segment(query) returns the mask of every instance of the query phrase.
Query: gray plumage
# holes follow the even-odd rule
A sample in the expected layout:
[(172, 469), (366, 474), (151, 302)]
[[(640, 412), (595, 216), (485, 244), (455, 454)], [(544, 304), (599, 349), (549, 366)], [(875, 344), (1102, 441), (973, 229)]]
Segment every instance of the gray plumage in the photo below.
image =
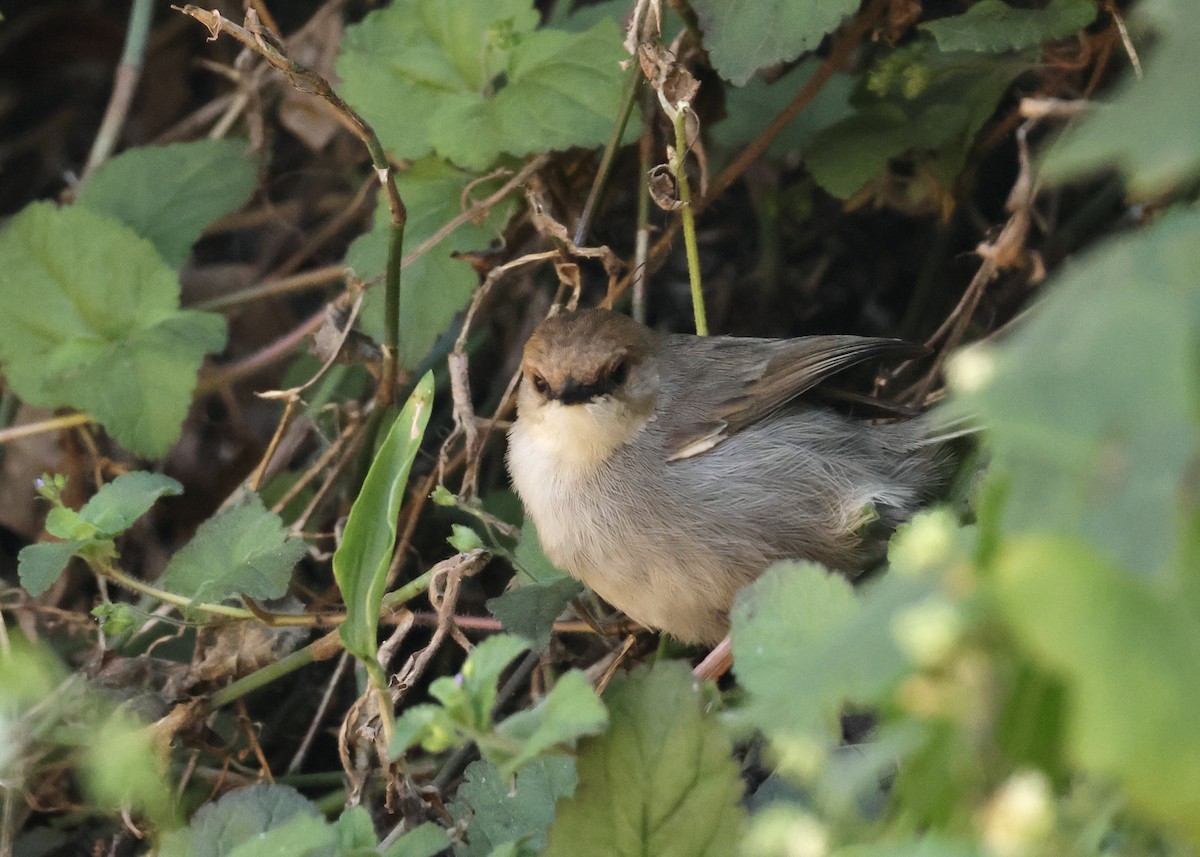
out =
[(908, 353), (912, 347), (892, 340), (837, 336), (778, 340), (658, 335), (625, 317), (597, 309), (563, 314), (543, 323), (527, 344), (518, 419), (510, 433), (509, 470), (550, 558), (636, 620), (691, 642), (716, 643), (727, 631), (729, 610), (736, 592), (778, 559), (810, 559), (851, 574), (878, 557), (889, 532), (932, 498), (945, 477), (946, 455), (926, 440), (919, 420), (868, 425), (807, 399), (839, 372), (864, 361)]

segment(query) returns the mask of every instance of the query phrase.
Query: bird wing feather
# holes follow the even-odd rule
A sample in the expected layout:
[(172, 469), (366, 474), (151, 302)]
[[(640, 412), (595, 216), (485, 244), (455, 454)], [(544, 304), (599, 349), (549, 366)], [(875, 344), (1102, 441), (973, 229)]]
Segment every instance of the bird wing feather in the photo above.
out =
[(769, 340), (734, 337), (677, 337), (673, 344), (676, 357), (667, 369), (678, 374), (679, 400), (673, 403), (671, 424), (664, 427), (667, 436), (668, 460), (678, 460), (707, 452), (729, 437), (758, 422), (852, 366), (883, 358), (904, 359), (925, 353), (923, 348), (901, 340), (843, 335), (826, 335), (784, 340)]

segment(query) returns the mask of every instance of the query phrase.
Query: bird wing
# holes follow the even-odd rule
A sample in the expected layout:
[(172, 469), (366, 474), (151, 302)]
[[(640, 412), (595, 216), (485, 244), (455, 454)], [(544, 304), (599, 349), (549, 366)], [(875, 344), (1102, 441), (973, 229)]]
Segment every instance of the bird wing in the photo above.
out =
[(665, 426), (669, 460), (679, 460), (704, 453), (736, 433), (774, 413), (787, 404), (850, 367), (881, 358), (903, 359), (921, 355), (924, 348), (900, 340), (842, 335), (826, 335), (783, 340), (754, 339), (735, 337), (673, 337), (668, 349), (677, 355), (670, 368), (676, 372), (677, 400), (671, 404), (672, 421)]

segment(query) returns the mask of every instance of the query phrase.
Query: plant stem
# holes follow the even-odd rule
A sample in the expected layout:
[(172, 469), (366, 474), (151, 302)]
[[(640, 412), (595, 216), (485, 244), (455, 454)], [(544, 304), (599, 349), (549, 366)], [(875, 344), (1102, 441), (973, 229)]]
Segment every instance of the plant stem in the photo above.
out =
[(389, 610), (393, 609), (409, 601), (428, 590), (432, 579), (432, 571), (428, 571), (383, 597), (382, 602), (382, 607)]
[(607, 182), (616, 153), (626, 128), (643, 79), (641, 68), (636, 62), (630, 65), (624, 93), (617, 120), (602, 156), (597, 172), (576, 227), (573, 239), (576, 245), (583, 245), (598, 200)]
[(320, 644), (328, 645), (329, 641), (339, 639), (339, 633), (335, 630), (306, 647), (302, 648), (235, 681), (213, 694), (208, 701), (209, 710), (218, 709), (302, 667), (320, 660), (316, 656), (316, 647)]
[(682, 206), (680, 211), (682, 220), (696, 333), (701, 336), (708, 336), (708, 328), (701, 283), (701, 276), (695, 225), (695, 215), (692, 205), (692, 197), (686, 171), (687, 142), (686, 137), (686, 121), (690, 106), (685, 100), (675, 106), (672, 117), (675, 134), (675, 157), (672, 164), (672, 171), (675, 177)]
[(119, 136), (141, 76), (151, 16), (153, 9), (152, 0), (134, 0), (130, 13), (122, 55), (114, 77), (114, 87), (99, 129), (88, 157), (79, 185), (83, 186), (91, 177), (95, 170), (106, 160), (113, 149)]
[(239, 619), (256, 619), (255, 614), (247, 609), (216, 604), (198, 603), (186, 597), (160, 589), (130, 576), (114, 566), (102, 563), (92, 562), (90, 564), (94, 571), (128, 589), (158, 600), (178, 606), (225, 617)]
[(0, 430), (0, 445), (39, 434), (66, 429), (89, 424), (95, 422), (94, 418), (86, 413), (73, 413), (41, 421), (13, 426)]
[[(339, 632), (335, 629), (306, 646), (232, 683), (211, 696), (208, 703), (210, 711), (221, 707), (306, 665), (332, 657), (343, 648)], [(394, 609), (428, 589), (432, 572), (427, 572), (384, 597), (383, 603), (384, 609)], [(386, 728), (392, 728), (389, 721)]]

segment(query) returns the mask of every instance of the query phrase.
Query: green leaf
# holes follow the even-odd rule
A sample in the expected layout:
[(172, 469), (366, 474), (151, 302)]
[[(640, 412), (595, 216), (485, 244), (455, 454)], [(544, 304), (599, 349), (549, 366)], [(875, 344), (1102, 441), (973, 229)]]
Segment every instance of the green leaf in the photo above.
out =
[(350, 511), (341, 542), (333, 557), (334, 574), (347, 609), (346, 619), (338, 629), (347, 650), (360, 659), (373, 660), (377, 650), (377, 628), (386, 575), (395, 543), (397, 519), (410, 469), (423, 437), (431, 409), (434, 389), (433, 375), (429, 371), (417, 384), (379, 449)]
[(397, 758), (410, 748), (419, 744), (427, 751), (433, 753), (441, 752), (466, 741), (461, 736), (456, 723), (452, 720), (444, 707), (430, 704), (411, 706), (404, 711), (394, 724), (392, 741), (389, 750), (390, 758)]
[(430, 822), (426, 822), (407, 832), (383, 853), (383, 857), (433, 857), (451, 846), (450, 838), (443, 829)]
[(280, 826), (274, 827), (234, 847), (229, 853), (229, 857), (308, 857), (312, 855), (328, 857), (336, 841), (336, 833), (333, 827), (319, 817), (308, 815), (296, 815)]
[[(429, 251), (404, 268), (401, 280), (400, 361), (410, 369), (419, 363), (469, 299), (480, 279), (467, 261), (451, 257), (454, 253), (483, 250), (500, 235), (515, 206), (509, 201), (495, 205), (481, 221), (461, 225)], [(405, 229), (405, 248), (411, 252), (461, 213), (463, 193), (478, 177), (459, 171), (443, 161), (432, 158), (417, 162), (395, 179), (410, 213)], [(376, 212), (374, 228), (351, 244), (346, 261), (364, 280), (382, 279), (387, 258), (391, 214), (382, 198)], [(367, 291), (361, 313), (362, 327), (370, 335), (380, 340), (385, 332), (383, 287), (377, 286)], [(497, 190), (498, 183), (491, 181), (474, 186), (472, 196), (480, 199)]]
[(152, 243), (169, 265), (177, 269), (185, 263), (191, 247), (200, 237), (205, 227), (224, 214), (239, 209), (248, 199), (256, 187), (258, 164), (246, 155), (247, 141), (224, 139), (195, 141), (164, 146), (146, 146), (130, 149), (103, 164), (96, 172), (79, 197), (79, 204), (118, 220)]
[(0, 317), (6, 318), (5, 335), (0, 338), (0, 357), (12, 388), (29, 403), (46, 407), (72, 407), (90, 412), (133, 454), (149, 457), (162, 456), (177, 439), (204, 354), (224, 347), (226, 322), (215, 314), (179, 310), (179, 286), (175, 272), (166, 265), (153, 246), (117, 222), (79, 205), (59, 210), (44, 202), (30, 205), (11, 220), (0, 236), (0, 265), (6, 273), (0, 281)]
[(178, 481), (164, 475), (142, 471), (136, 471), (119, 476), (100, 488), (78, 512), (82, 520), (94, 526), (100, 537), (111, 538), (127, 529), (139, 518), (162, 496), (176, 496), (183, 493), (183, 487)]
[(504, 152), (511, 155), (577, 146), (599, 146), (607, 140), (617, 115), (623, 81), (621, 35), (612, 20), (603, 20), (582, 34), (538, 27), (539, 15), (528, 0), (463, 0), (448, 8), (437, 0), (398, 0), (346, 30), (337, 66), (345, 97), (373, 124), (388, 150), (401, 158), (417, 159), (433, 152), (469, 168), (484, 169)]
[[(23, 635), (10, 635), (10, 647), (0, 659), (0, 719), (9, 724), (32, 704), (36, 704), (52, 693), (55, 687), (68, 676), (62, 664), (50, 648), (28, 642)], [(0, 756), (7, 758), (8, 747), (1, 743)]]
[(173, 792), (163, 777), (150, 732), (126, 711), (118, 709), (100, 723), (95, 725), (86, 744), (81, 764), (81, 772), (91, 800), (100, 806), (113, 810), (129, 808), (146, 815), (158, 826), (171, 826), (174, 817)]
[(577, 33), (543, 29), (522, 36), (511, 55), (505, 84), (491, 99), (469, 96), (447, 99), (429, 121), (438, 154), (469, 169), (484, 170), (502, 153), (518, 157), (532, 152), (603, 145), (608, 140), (619, 115), (624, 76), (619, 64), (630, 59), (621, 48), (621, 33), (611, 21), (603, 20), (585, 32)]
[(860, 95), (858, 112), (817, 133), (805, 155), (805, 164), (815, 180), (830, 193), (843, 199), (852, 195), (873, 179), (882, 176), (890, 160), (902, 156), (919, 157), (935, 167), (934, 174), (945, 186), (955, 181), (977, 132), (992, 115), (1014, 78), (1038, 60), (1033, 54), (992, 58), (966, 53), (939, 53), (927, 39), (890, 53), (871, 71), (866, 92)]
[[(479, 739), (480, 747), (486, 758), (497, 763), (505, 776), (510, 776), (537, 757), (557, 747), (574, 745), (580, 737), (601, 733), (608, 724), (607, 712), (582, 672), (573, 669), (560, 677), (549, 694), (532, 708), (515, 713), (498, 725), (494, 732), (505, 741), (490, 742), (484, 738)], [(512, 741), (519, 744), (519, 751), (511, 752)]]
[(369, 811), (361, 805), (355, 805), (345, 809), (334, 824), (338, 839), (339, 852), (344, 853), (357, 849), (374, 849), (377, 844), (377, 839), (373, 821)]
[(514, 659), (529, 649), (528, 643), (523, 639), (504, 634), (497, 634), (485, 640), (475, 647), (465, 661), (460, 672), (461, 680), (449, 678), (439, 679), (435, 684), (448, 683), (461, 689), (461, 697), (445, 695), (438, 696), (444, 703), (453, 698), (462, 698), (462, 707), (447, 705), (456, 721), (473, 728), (484, 729), (490, 724), (491, 713), (496, 703), (500, 677)]
[(515, 550), (514, 562), (518, 571), (532, 583), (547, 584), (570, 578), (568, 574), (554, 565), (544, 554), (534, 523), (527, 517), (522, 526), (520, 540)]
[(418, 742), (429, 752), (438, 752), (471, 739), (476, 740), (485, 757), (498, 764), (506, 775), (510, 775), (539, 755), (564, 744), (571, 744), (582, 735), (593, 734), (602, 729), (606, 721), (605, 711), (582, 674), (570, 672), (563, 676), (548, 695), (531, 709), (517, 713), (493, 729), (491, 719), (496, 702), (500, 677), (514, 659), (530, 647), (524, 639), (508, 635), (496, 635), (482, 642), (471, 652), (458, 675), (441, 677), (431, 684), (430, 693), (442, 706), (415, 706), (405, 711), (395, 725), (390, 752), (394, 758)]
[(553, 565), (543, 552), (535, 526), (531, 519), (526, 516), (512, 561), (521, 579), (519, 587), (488, 601), (487, 606), (509, 632), (525, 637), (539, 651), (545, 649), (551, 637), (553, 623), (568, 603), (582, 591), (582, 586), (565, 572)]
[(704, 43), (716, 71), (740, 87), (759, 69), (792, 59), (818, 46), (822, 38), (840, 25), (844, 17), (859, 8), (856, 0), (733, 0), (693, 0), (692, 5), (704, 34)]
[(304, 540), (288, 537), (287, 530), (278, 516), (266, 509), (258, 495), (252, 494), (243, 502), (223, 510), (201, 524), (192, 540), (172, 556), (161, 579), (162, 588), (197, 601), (218, 602), (242, 594), (255, 599), (279, 598), (286, 593), (293, 568), (306, 551)]
[(1059, 537), (1028, 537), (1011, 540), (996, 562), (995, 588), (1006, 618), (1018, 636), (1041, 663), (1064, 679), (1068, 700), (1068, 746), (1075, 759), (1088, 770), (1120, 780), (1143, 813), (1174, 824), (1200, 842), (1200, 742), (1183, 739), (1200, 716), (1200, 614), (1194, 604), (1129, 575), (1077, 540)]
[(282, 827), (296, 817), (306, 817), (320, 820), (317, 808), (290, 786), (260, 784), (227, 793), (216, 801), (206, 803), (198, 809), (187, 828), (173, 832), (165, 837), (160, 848), (161, 857), (228, 857), (243, 843), (250, 842), (271, 830)]
[(476, 531), (468, 526), (460, 524), (452, 524), (452, 534), (447, 540), (449, 544), (461, 553), (467, 553), (484, 548), (484, 543)]
[(464, 780), (456, 792), (456, 798), (449, 808), (457, 823), (469, 818), (466, 830), (467, 845), (459, 852), (459, 857), (486, 857), (505, 844), (520, 845), (516, 853), (523, 855), (537, 855), (545, 845), (545, 833), (554, 817), (555, 801), (573, 794), (577, 780), (573, 759), (565, 757), (552, 756), (533, 761), (517, 772), (515, 779), (502, 775), (496, 766), (486, 761), (476, 761), (467, 767)]
[(135, 610), (131, 605), (121, 602), (103, 602), (92, 608), (91, 615), (96, 618), (105, 634), (111, 637), (118, 637), (131, 632), (144, 620), (144, 613)]
[(69, 560), (80, 548), (89, 543), (86, 539), (58, 542), (42, 542), (28, 545), (18, 553), (18, 574), (21, 585), (31, 596), (36, 597), (47, 591), (54, 583), (66, 567)]
[(535, 650), (542, 651), (548, 646), (552, 635), (553, 624), (568, 604), (583, 591), (580, 582), (568, 577), (546, 583), (529, 583), (522, 585), (486, 602), (487, 609), (500, 620), (506, 631), (521, 636), (530, 642)]
[(910, 662), (892, 634), (895, 617), (928, 595), (935, 587), (934, 581), (903, 574), (886, 575), (857, 596), (846, 579), (812, 563), (779, 563), (739, 594), (732, 613), (732, 637), (736, 675), (750, 698), (741, 716), (770, 735), (814, 738), (824, 743), (837, 742), (839, 713), (846, 702), (870, 703), (879, 701), (910, 668)]
[(893, 842), (883, 841), (854, 845), (838, 849), (832, 852), (832, 857), (979, 857), (990, 852), (985, 851), (973, 842), (951, 838), (939, 833), (932, 833)]
[(740, 805), (742, 785), (727, 736), (716, 720), (705, 716), (696, 684), (685, 663), (661, 662), (652, 669), (643, 668), (615, 681), (606, 695), (612, 727), (603, 735), (582, 742), (577, 763), (579, 784), (572, 796), (560, 802), (549, 834), (545, 857), (606, 857), (653, 854), (657, 857), (722, 857), (735, 852), (744, 824), (744, 812)]
[(921, 28), (931, 33), (942, 51), (962, 50), (992, 52), (1030, 48), (1045, 42), (1064, 38), (1089, 25), (1096, 17), (1095, 0), (1051, 0), (1044, 8), (1036, 9), (1015, 8), (1002, 0), (980, 0), (964, 13), (921, 24)]
[[(743, 87), (727, 89), (725, 95), (725, 118), (711, 128), (713, 140), (728, 148), (742, 147), (760, 135), (771, 121), (792, 101), (821, 65), (821, 61), (814, 57), (803, 60), (785, 76), (769, 84), (759, 78), (752, 78)], [(849, 99), (854, 87), (854, 78), (849, 74), (835, 73), (821, 88), (814, 98), (771, 144), (768, 153), (773, 156), (806, 149), (816, 134), (842, 120), (853, 112)]]
[(1104, 247), (1065, 267), (1027, 321), (1000, 346), (967, 350), (951, 363), (950, 377), (957, 392), (954, 407), (989, 427), (994, 469), (1007, 476), (1006, 531), (1075, 534), (1104, 551), (1109, 558), (1140, 572), (1170, 575), (1180, 493), (1200, 438), (1195, 422), (1197, 331), (1200, 327), (1200, 286), (1194, 273), (1200, 269), (1200, 209), (1169, 212), (1147, 229), (1105, 243)]
[(1140, 80), (1127, 71), (1124, 81), (1112, 91), (1110, 103), (1097, 108), (1076, 125), (1068, 127), (1047, 153), (1039, 174), (1045, 181), (1064, 182), (1110, 167), (1118, 168), (1127, 176), (1129, 193), (1141, 199), (1153, 199), (1200, 174), (1200, 92), (1193, 79), (1195, 46), (1200, 40), (1200, 22), (1193, 4), (1187, 0), (1162, 0), (1138, 4), (1134, 11), (1158, 33), (1143, 55), (1144, 78)]

